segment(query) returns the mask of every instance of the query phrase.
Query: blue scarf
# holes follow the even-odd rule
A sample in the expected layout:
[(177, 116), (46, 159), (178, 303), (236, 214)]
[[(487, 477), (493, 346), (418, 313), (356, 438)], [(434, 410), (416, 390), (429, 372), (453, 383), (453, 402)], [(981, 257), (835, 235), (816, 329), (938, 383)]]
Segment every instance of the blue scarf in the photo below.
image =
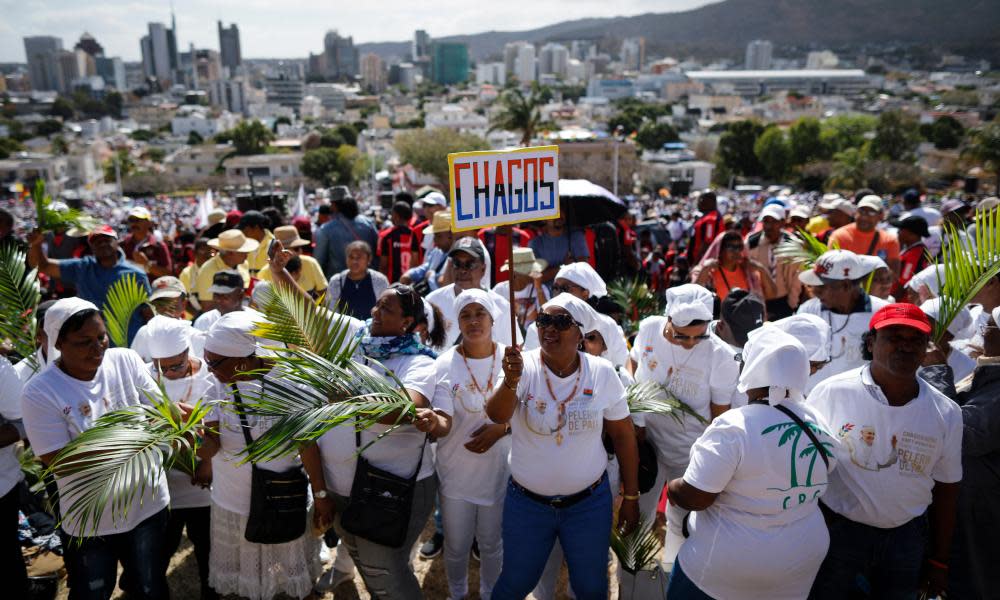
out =
[(398, 355), (424, 355), (433, 358), (437, 358), (437, 353), (419, 341), (418, 333), (413, 333), (396, 336), (374, 336), (370, 335), (371, 319), (365, 321), (365, 327), (359, 330), (356, 335), (363, 353), (367, 357), (379, 361), (383, 361)]

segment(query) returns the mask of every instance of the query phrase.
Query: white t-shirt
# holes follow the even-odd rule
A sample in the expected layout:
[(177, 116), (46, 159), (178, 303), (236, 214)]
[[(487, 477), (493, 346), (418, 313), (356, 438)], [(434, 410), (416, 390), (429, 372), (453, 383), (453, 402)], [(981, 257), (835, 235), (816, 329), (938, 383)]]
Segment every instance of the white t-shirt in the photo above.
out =
[[(445, 348), (452, 347), (459, 336), (458, 317), (454, 308), (456, 295), (454, 283), (431, 292), (426, 296), (426, 300), (437, 307), (442, 313), (446, 326)], [(493, 339), (507, 346), (511, 345), (510, 316), (510, 308), (508, 300), (492, 291), (488, 292), (500, 312), (500, 317), (493, 323)], [(518, 344), (523, 340), (521, 334), (518, 330)]]
[[(217, 405), (206, 419), (210, 422), (217, 421), (221, 447), (219, 451), (213, 458), (213, 481), (211, 491), (211, 500), (224, 509), (245, 516), (249, 515), (250, 507), (252, 469), (249, 462), (240, 463), (246, 458), (241, 453), (246, 446), (240, 418), (233, 408)], [(301, 466), (298, 454), (292, 454), (272, 461), (256, 463), (257, 467), (274, 472), (281, 472)], [(251, 438), (256, 440), (274, 424), (274, 419), (265, 419), (247, 414), (246, 419)], [(261, 394), (261, 380), (239, 381), (237, 386), (243, 399), (248, 402)], [(206, 395), (211, 398), (234, 400), (229, 385), (216, 381), (215, 385)], [(273, 369), (264, 379), (281, 377), (279, 373)]]
[[(198, 370), (193, 375), (179, 379), (160, 378), (153, 364), (149, 365), (151, 377), (159, 379), (167, 395), (173, 402), (193, 405), (199, 400), (218, 400), (209, 392), (217, 392), (218, 381), (208, 370), (207, 365), (202, 361)], [(175, 467), (166, 472), (170, 493), (170, 506), (174, 509), (205, 507), (210, 506), (211, 500), (210, 490), (191, 483), (191, 475)]]
[(28, 360), (23, 359), (14, 365), (14, 369), (18, 376), (23, 387), (38, 373), (47, 365), (46, 361), (39, 347), (35, 354), (37, 369)]
[[(837, 464), (832, 456), (828, 470), (810, 438), (787, 416), (772, 406), (754, 403), (725, 413), (713, 421), (691, 448), (690, 462), (683, 477), (684, 481), (702, 491), (720, 494), (709, 509), (692, 514), (689, 522), (690, 536), (681, 547), (679, 558), (685, 572), (702, 591), (714, 598), (759, 598), (796, 600), (806, 597), (829, 546), (828, 532), (818, 505), (818, 498), (827, 490), (829, 473)], [(795, 413), (831, 451), (835, 440), (818, 425), (818, 420), (808, 407), (787, 400), (784, 405)]]
[[(158, 397), (159, 391), (146, 366), (135, 352), (129, 349), (112, 348), (106, 351), (101, 365), (92, 381), (82, 381), (71, 377), (61, 370), (57, 364), (50, 364), (32, 379), (25, 388), (22, 399), (23, 420), (28, 438), (36, 455), (44, 455), (61, 449), (82, 432), (92, 427), (97, 418), (111, 411), (141, 404), (151, 404), (148, 394)], [(96, 529), (96, 535), (106, 535), (131, 531), (135, 527), (167, 506), (169, 499), (165, 473), (149, 473), (147, 489), (141, 496), (137, 494), (125, 517), (113, 521), (110, 509), (105, 510)], [(59, 488), (61, 513), (65, 517), (74, 497), (66, 493), (66, 484), (73, 476), (57, 477), (56, 481)], [(67, 520), (61, 524), (69, 535), (80, 536), (79, 523)]]
[[(662, 335), (667, 322), (667, 317), (648, 317), (641, 322), (630, 356), (636, 366), (634, 374), (637, 382), (654, 382), (666, 385), (670, 392), (707, 420), (712, 418), (710, 405), (729, 406), (739, 375), (739, 363), (735, 361), (733, 349), (718, 338), (710, 336), (689, 350), (669, 342)], [(682, 416), (680, 421), (669, 415), (646, 414), (644, 419), (647, 433), (656, 450), (658, 460), (663, 464), (679, 467), (687, 465), (691, 446), (705, 429), (705, 425), (690, 416)]]
[(963, 425), (960, 407), (918, 377), (919, 395), (902, 407), (889, 406), (880, 387), (873, 382), (869, 367), (865, 366), (827, 379), (813, 390), (807, 400), (825, 426), (839, 440), (835, 452), (840, 467), (831, 476), (829, 489), (823, 500), (829, 508), (851, 520), (880, 528), (897, 527), (924, 513), (930, 504), (934, 482), (951, 483), (960, 481), (962, 474), (961, 458)]
[[(150, 343), (148, 326), (144, 325), (137, 332), (131, 344), (131, 349), (137, 352), (143, 360), (148, 362), (152, 360), (152, 356), (150, 352)], [(206, 330), (200, 330), (196, 329), (190, 332), (190, 355), (196, 357), (202, 357), (204, 348)], [(190, 322), (184, 321), (186, 323), (193, 328)], [(217, 316), (214, 320), (218, 320)]]
[[(602, 358), (580, 352), (582, 373), (575, 372), (564, 378), (558, 377), (542, 365), (540, 351), (523, 352), (524, 369), (517, 390), (518, 401), (511, 422), (512, 436), (510, 468), (513, 479), (529, 490), (544, 496), (567, 495), (579, 492), (600, 479), (608, 464), (607, 455), (602, 442), (603, 421), (625, 419), (629, 414), (624, 388), (611, 363)], [(543, 369), (547, 371), (555, 398), (549, 393)], [(560, 419), (559, 404), (565, 400), (564, 419)], [(575, 386), (577, 391), (567, 401)], [(502, 384), (503, 378), (501, 374), (497, 386)]]
[(942, 218), (941, 212), (934, 208), (922, 206), (919, 206), (900, 215), (901, 220), (909, 216), (917, 216), (923, 218), (928, 226), (931, 227), (940, 225)]
[[(529, 284), (520, 290), (515, 290), (516, 314), (519, 325), (523, 326), (524, 320), (529, 312), (533, 309), (540, 312), (543, 302), (533, 284)], [(509, 305), (509, 281), (504, 281), (497, 284), (493, 287), (493, 292), (497, 294), (501, 297), (507, 299)]]
[(814, 297), (802, 304), (797, 310), (797, 314), (813, 314), (825, 320), (831, 327), (830, 347), (829, 351), (830, 361), (809, 378), (809, 383), (805, 391), (807, 395), (820, 382), (830, 377), (861, 366), (865, 364), (862, 354), (862, 335), (868, 331), (872, 314), (888, 304), (885, 300), (869, 295), (865, 311), (851, 313), (847, 315), (836, 313), (823, 309), (819, 299)]
[[(0, 425), (5, 421), (17, 421), (21, 419), (21, 405), (22, 383), (14, 366), (4, 357), (0, 356)], [(6, 495), (23, 477), (16, 453), (16, 443), (0, 448), (0, 496)]]
[[(437, 442), (436, 465), (440, 481), (440, 493), (447, 497), (466, 501), (479, 505), (493, 505), (503, 498), (509, 474), (510, 436), (502, 436), (487, 452), (480, 454), (471, 452), (464, 446), (481, 426), (494, 424), (485, 413), (485, 401), (496, 387), (497, 380), (502, 372), (503, 345), (497, 344), (492, 357), (468, 360), (468, 370), (462, 356), (453, 347), (441, 355), (435, 362), (437, 383), (434, 396), (434, 405), (450, 413), (453, 417), (451, 431)], [(483, 392), (477, 391), (472, 376)]]
[[(421, 446), (423, 446), (423, 456), (417, 480), (422, 480), (434, 474), (434, 465), (430, 443), (424, 443), (426, 436), (411, 425), (403, 425), (365, 449), (362, 455), (371, 465), (401, 477), (411, 477), (416, 469)], [(353, 423), (346, 423), (330, 430), (318, 440), (327, 487), (342, 496), (349, 496), (355, 475), (357, 446)], [(380, 362), (385, 368), (395, 374), (405, 388), (419, 393), (428, 399), (432, 407), (443, 412), (448, 412), (434, 405), (434, 392), (436, 377), (434, 358), (423, 355), (398, 355)], [(391, 425), (376, 424), (361, 433), (361, 448), (372, 443), (378, 435), (390, 430)]]

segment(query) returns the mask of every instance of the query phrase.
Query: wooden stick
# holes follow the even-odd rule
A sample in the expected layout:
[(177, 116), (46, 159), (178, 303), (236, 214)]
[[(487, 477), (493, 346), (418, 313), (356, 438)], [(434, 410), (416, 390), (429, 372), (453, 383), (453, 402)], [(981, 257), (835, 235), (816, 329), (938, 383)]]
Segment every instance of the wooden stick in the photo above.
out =
[(510, 323), (512, 336), (511, 338), (513, 346), (517, 346), (517, 332), (516, 311), (514, 283), (514, 277), (515, 273), (514, 269), (513, 248), (513, 226), (508, 225), (503, 227), (508, 235), (508, 255), (507, 259), (508, 263), (510, 318)]

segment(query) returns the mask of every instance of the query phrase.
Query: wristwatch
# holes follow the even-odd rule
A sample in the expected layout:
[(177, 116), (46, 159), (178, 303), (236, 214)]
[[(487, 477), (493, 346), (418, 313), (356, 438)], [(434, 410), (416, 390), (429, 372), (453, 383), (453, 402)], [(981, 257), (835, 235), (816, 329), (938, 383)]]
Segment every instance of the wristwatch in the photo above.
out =
[(329, 495), (328, 491), (324, 489), (325, 490), (313, 491), (313, 497), (319, 499), (325, 499), (329, 497)]

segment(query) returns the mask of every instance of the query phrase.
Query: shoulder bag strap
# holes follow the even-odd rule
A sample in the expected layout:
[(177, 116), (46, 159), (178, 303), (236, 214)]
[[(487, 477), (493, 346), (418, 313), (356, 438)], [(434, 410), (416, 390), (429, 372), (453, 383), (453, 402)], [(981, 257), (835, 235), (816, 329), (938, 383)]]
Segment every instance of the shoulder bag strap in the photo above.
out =
[(866, 253), (866, 255), (872, 256), (874, 251), (876, 248), (880, 240), (880, 231), (876, 228), (871, 242)]
[[(410, 480), (415, 482), (421, 469), (423, 457), (423, 453), (430, 435), (425, 435), (421, 448), (416, 469), (410, 479)], [(355, 435), (356, 449), (361, 450), (361, 431), (357, 426), (358, 417), (355, 417)], [(365, 364), (368, 365), (368, 360), (365, 358)]]
[(773, 407), (788, 416), (801, 429), (806, 433), (822, 459), (828, 470), (830, 466), (829, 459), (827, 455), (825, 447), (819, 441), (816, 435), (807, 424), (803, 422), (801, 418), (788, 408), (780, 404), (778, 404)]
[(239, 416), (241, 424), (241, 429), (244, 435), (245, 443), (247, 447), (252, 444), (253, 440), (249, 432), (250, 428), (247, 421), (241, 396), (236, 383), (230, 384), (230, 388), (233, 394), (237, 408), (237, 412)]

